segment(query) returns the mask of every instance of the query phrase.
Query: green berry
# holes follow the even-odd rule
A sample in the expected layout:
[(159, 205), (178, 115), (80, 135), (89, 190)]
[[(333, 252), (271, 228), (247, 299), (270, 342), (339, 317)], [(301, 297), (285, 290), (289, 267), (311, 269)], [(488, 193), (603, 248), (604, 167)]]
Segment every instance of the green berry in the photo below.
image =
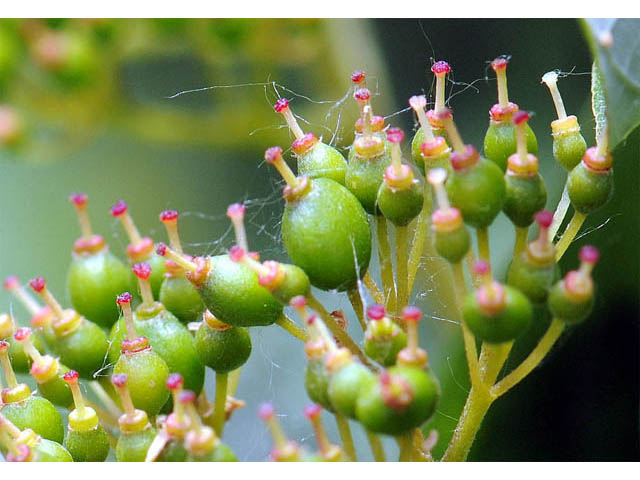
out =
[(248, 329), (241, 327), (232, 327), (217, 320), (208, 310), (204, 315), (204, 320), (196, 333), (195, 342), (196, 349), (203, 364), (218, 373), (226, 373), (236, 369), (245, 364), (250, 355), (252, 348), (251, 340)]
[(159, 299), (171, 313), (177, 317), (184, 324), (197, 321), (201, 318), (205, 308), (200, 295), (191, 282), (182, 274), (174, 275), (170, 273), (173, 266), (167, 268), (168, 272), (159, 292)]
[(115, 452), (117, 462), (141, 462), (145, 461), (148, 449), (156, 435), (156, 430), (149, 425), (144, 430), (132, 433), (128, 433), (122, 432), (118, 440)]
[(357, 400), (356, 412), (357, 418), (367, 430), (376, 433), (392, 435), (398, 435), (419, 427), (434, 414), (439, 394), (439, 386), (434, 377), (428, 372), (421, 368), (406, 366), (399, 366), (390, 368), (382, 373), (370, 384), (369, 388), (361, 393)]
[(403, 189), (396, 189), (392, 187), (385, 181), (381, 186), (378, 195), (378, 206), (381, 212), (389, 221), (398, 226), (406, 226), (420, 213), (423, 207), (424, 198), (423, 193), (424, 189), (423, 185), (418, 179), (414, 179), (409, 188)]
[(71, 455), (62, 445), (57, 442), (43, 438), (39, 438), (33, 447), (34, 461), (39, 462), (72, 462), (73, 460)]
[[(32, 362), (30, 358), (24, 350), (23, 345), (19, 342), (10, 342), (9, 353), (9, 358), (12, 364), (14, 370), (18, 373), (28, 373)], [(0, 314), (0, 340), (9, 339), (13, 336), (16, 331), (16, 325), (14, 320), (9, 314)], [(41, 353), (45, 352), (43, 342), (38, 334), (33, 337), (33, 346)]]
[(553, 157), (562, 167), (569, 171), (579, 164), (585, 153), (587, 148), (586, 142), (580, 131), (580, 127), (576, 117), (572, 115), (560, 120), (556, 120), (551, 123), (553, 142)]
[(312, 401), (322, 406), (329, 411), (334, 411), (334, 408), (330, 400), (328, 391), (330, 376), (325, 364), (323, 356), (316, 358), (309, 358), (305, 373), (305, 381), (304, 383), (307, 394)]
[(391, 157), (385, 146), (385, 142), (381, 137), (372, 135), (359, 137), (354, 143), (354, 156), (347, 166), (345, 178), (345, 185), (369, 214), (375, 215), (380, 213), (377, 205), (378, 193), (383, 182), (385, 171), (391, 162)]
[(167, 442), (163, 449), (157, 457), (155, 461), (158, 462), (183, 462), (187, 461), (188, 453), (186, 449), (184, 448), (182, 439), (173, 438)]
[(569, 174), (567, 181), (567, 188), (572, 205), (576, 211), (586, 215), (596, 210), (606, 204), (613, 194), (613, 189), (614, 181), (612, 165), (612, 159), (611, 154), (599, 155), (596, 147), (591, 147), (586, 152), (582, 160)]
[[(38, 396), (32, 395), (25, 384), (20, 384), (17, 388), (9, 389), (5, 389), (2, 394), (4, 405), (2, 408), (2, 414), (20, 429), (31, 429), (36, 433), (44, 438), (58, 443), (62, 443), (64, 434), (64, 429), (60, 414), (53, 404), (46, 399)], [(28, 393), (24, 396), (25, 388)]]
[(328, 393), (331, 403), (337, 412), (349, 418), (356, 419), (356, 402), (361, 393), (367, 389), (370, 384), (374, 382), (375, 376), (368, 368), (361, 364), (352, 360), (348, 351), (341, 349), (327, 360), (331, 374), (329, 382)]
[[(504, 172), (507, 166), (507, 161), (510, 156), (516, 152), (516, 148), (515, 127), (511, 118), (507, 120), (496, 121), (492, 120), (484, 138), (484, 155)], [(538, 146), (536, 136), (529, 125), (526, 126), (526, 137), (527, 151), (537, 156)]]
[(394, 322), (389, 319), (382, 305), (373, 305), (367, 309), (367, 314), (369, 321), (364, 336), (364, 350), (366, 355), (378, 363), (386, 367), (395, 365), (398, 353), (407, 346), (407, 337), (404, 331)]

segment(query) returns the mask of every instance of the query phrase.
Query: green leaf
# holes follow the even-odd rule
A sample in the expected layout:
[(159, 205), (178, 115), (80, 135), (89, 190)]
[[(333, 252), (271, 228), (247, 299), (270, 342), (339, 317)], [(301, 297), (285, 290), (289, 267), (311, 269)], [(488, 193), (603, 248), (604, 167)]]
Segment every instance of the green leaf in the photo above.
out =
[(586, 36), (596, 64), (601, 73), (601, 79), (607, 106), (607, 114), (609, 133), (609, 146), (611, 151), (626, 138), (640, 123), (640, 19), (586, 19), (583, 23)]

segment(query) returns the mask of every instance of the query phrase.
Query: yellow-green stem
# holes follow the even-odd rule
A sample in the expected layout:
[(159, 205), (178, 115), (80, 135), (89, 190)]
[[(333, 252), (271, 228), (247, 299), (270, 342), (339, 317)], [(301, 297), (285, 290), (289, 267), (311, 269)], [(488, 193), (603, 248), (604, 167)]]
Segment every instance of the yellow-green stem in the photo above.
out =
[(344, 451), (347, 457), (348, 462), (349, 461), (357, 462), (357, 458), (352, 436), (350, 427), (347, 419), (343, 416), (341, 414), (335, 413), (335, 417), (337, 426), (341, 439), (343, 446)]
[(429, 184), (425, 182), (423, 207), (420, 213), (414, 222), (415, 225), (413, 239), (409, 256), (408, 267), (408, 290), (412, 291), (416, 275), (425, 249), (431, 246), (431, 233), (429, 228), (431, 211), (432, 199), (431, 188)]
[(396, 437), (396, 440), (400, 448), (400, 451), (398, 461), (401, 462), (408, 462), (412, 461), (413, 457), (413, 432), (410, 432)]
[(388, 237), (388, 228), (386, 220), (382, 215), (375, 216), (376, 222), (376, 229), (379, 259), (384, 295), (386, 300), (385, 307), (389, 310), (395, 310), (396, 298), (395, 285), (393, 279), (393, 267), (391, 257), (391, 249)]
[(385, 301), (384, 294), (380, 289), (368, 270), (363, 277), (363, 282), (367, 289), (368, 289), (374, 300), (377, 304), (384, 305)]
[(514, 342), (506, 342), (499, 344), (493, 344), (483, 343), (481, 349), (479, 360), (479, 369), (480, 377), (483, 383), (488, 386), (492, 386), (495, 382), (510, 352)]
[(395, 230), (396, 234), (396, 276), (397, 294), (396, 311), (400, 314), (403, 308), (407, 306), (409, 301), (410, 293), (408, 290), (408, 246), (407, 242), (408, 238), (408, 228), (405, 226), (396, 226)]
[(306, 343), (309, 339), (309, 336), (306, 330), (305, 330), (300, 327), (293, 321), (284, 314), (283, 313), (275, 323), (285, 330), (293, 336)]
[(565, 217), (569, 207), (570, 203), (570, 198), (568, 192), (567, 184), (565, 183), (561, 198), (556, 209), (554, 213), (553, 218), (552, 224), (548, 232), (548, 237), (550, 242), (553, 242), (556, 234), (560, 227)]
[(525, 250), (527, 246), (528, 227), (521, 227), (515, 226), (515, 242), (514, 247), (513, 258), (520, 256)]
[(364, 307), (360, 293), (358, 287), (347, 290), (347, 294), (350, 302), (353, 308), (360, 325), (363, 331), (367, 330), (366, 329), (366, 322), (364, 318)]
[(564, 330), (565, 325), (561, 320), (554, 318), (549, 327), (535, 348), (521, 364), (491, 388), (491, 394), (495, 397), (499, 397), (505, 393), (518, 383), (536, 368), (551, 349)]
[(377, 435), (367, 430), (366, 429), (366, 433), (370, 446), (375, 462), (386, 462), (386, 457), (382, 443), (378, 435)]
[(575, 211), (573, 216), (565, 231), (559, 239), (556, 245), (556, 261), (560, 260), (579, 231), (587, 216), (579, 212)]
[(238, 387), (242, 369), (242, 367), (240, 367), (230, 372), (229, 376), (228, 385), (228, 396), (234, 396), (236, 392)]
[(467, 327), (462, 316), (462, 300), (466, 292), (466, 286), (464, 276), (463, 267), (461, 261), (452, 265), (455, 283), (456, 297), (459, 313), (459, 317), (462, 330), (466, 356), (471, 384), (474, 386), (478, 384), (480, 378), (479, 374), (478, 357), (475, 337)]
[(473, 267), (476, 261), (476, 256), (474, 251), (472, 247), (470, 247), (465, 257), (465, 261), (467, 265), (468, 270), (469, 270), (472, 283), (475, 288), (479, 288), (481, 281), (481, 277), (475, 274)]
[(222, 435), (226, 418), (226, 401), (228, 388), (228, 373), (222, 373), (216, 372), (215, 398), (214, 401), (214, 413), (213, 426), (218, 437), (222, 437)]
[(489, 240), (488, 227), (476, 228), (477, 237), (478, 253), (479, 258), (488, 262), (490, 262), (490, 251)]

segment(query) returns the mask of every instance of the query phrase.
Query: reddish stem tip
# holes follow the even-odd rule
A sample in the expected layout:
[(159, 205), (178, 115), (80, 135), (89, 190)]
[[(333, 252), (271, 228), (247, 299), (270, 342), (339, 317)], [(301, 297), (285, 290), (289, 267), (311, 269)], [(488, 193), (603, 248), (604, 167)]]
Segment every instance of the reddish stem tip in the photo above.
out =
[(241, 261), (245, 254), (245, 250), (240, 247), (236, 245), (235, 245), (230, 249), (229, 254), (230, 259), (234, 262), (238, 262)]
[(446, 108), (436, 113), (435, 116), (438, 120), (442, 120), (446, 119), (451, 118), (453, 117), (452, 110)]
[(289, 107), (289, 100), (285, 98), (280, 98), (274, 105), (274, 110), (278, 113), (280, 113)]
[(535, 220), (541, 228), (548, 228), (551, 226), (553, 219), (553, 215), (550, 211), (546, 210), (545, 210), (538, 212), (535, 216)]
[(354, 93), (354, 97), (357, 101), (361, 102), (365, 102), (369, 100), (370, 100), (371, 94), (369, 89), (367, 88), (358, 88)]
[(310, 420), (314, 419), (320, 415), (322, 411), (322, 407), (316, 404), (312, 404), (305, 407), (303, 411), (304, 415)]
[(33, 290), (37, 292), (41, 292), (46, 286), (46, 282), (44, 278), (45, 277), (40, 276), (30, 281), (29, 284)]
[(522, 110), (518, 110), (512, 117), (514, 124), (519, 125), (524, 122), (528, 122), (531, 117), (531, 113)]
[(382, 385), (389, 385), (391, 381), (391, 377), (387, 370), (383, 370), (380, 374), (379, 378)]
[(181, 389), (183, 386), (183, 378), (181, 374), (177, 373), (173, 373), (168, 376), (166, 383), (167, 388), (172, 391), (176, 391)]
[(431, 69), (432, 73), (436, 74), (436, 75), (445, 73), (445, 74), (450, 72), (451, 68), (448, 62), (444, 61), (437, 61), (432, 65)]
[(166, 210), (161, 213), (159, 219), (163, 222), (169, 222), (174, 221), (178, 219), (179, 214), (177, 211), (173, 210)]
[(235, 203), (230, 205), (229, 205), (227, 209), (227, 215), (230, 219), (231, 218), (239, 217), (245, 214), (246, 208), (243, 204), (239, 203)]
[(587, 246), (582, 247), (579, 253), (579, 257), (581, 261), (587, 263), (594, 264), (598, 261), (599, 257), (599, 252), (597, 248), (588, 244)]
[(411, 321), (418, 322), (422, 317), (422, 311), (418, 307), (412, 306), (406, 306), (402, 312), (402, 316), (405, 321)]
[(28, 340), (31, 335), (32, 331), (31, 328), (27, 327), (20, 327), (22, 328), (18, 328), (14, 334), (14, 337), (16, 341), (21, 342)]
[(3, 283), (3, 286), (5, 290), (10, 291), (18, 289), (20, 285), (19, 279), (15, 276), (8, 276)]
[(397, 127), (393, 127), (388, 130), (387, 134), (387, 138), (389, 142), (394, 143), (401, 143), (404, 139), (405, 134), (404, 133), (402, 129)]
[(318, 318), (317, 314), (313, 313), (308, 317), (307, 321), (307, 325), (311, 326), (312, 325), (315, 323)]
[(132, 295), (128, 292), (125, 292), (117, 296), (116, 304), (120, 305), (125, 304), (130, 304), (132, 299)]
[(195, 393), (193, 391), (187, 390), (183, 390), (179, 395), (178, 399), (181, 404), (186, 405), (191, 404), (195, 401), (196, 397)]
[(490, 263), (485, 260), (479, 260), (474, 263), (473, 268), (473, 269), (476, 274), (481, 275), (487, 274), (490, 270)]
[(114, 204), (110, 209), (110, 212), (112, 216), (117, 217), (123, 214), (127, 211), (128, 206), (127, 205), (123, 200), (120, 200)]
[(299, 295), (294, 297), (290, 300), (290, 305), (295, 308), (304, 308), (306, 305), (306, 299), (303, 295)]
[(151, 273), (151, 268), (148, 264), (144, 263), (138, 263), (133, 266), (132, 269), (135, 275), (140, 279), (148, 279)]
[(125, 386), (127, 382), (128, 378), (126, 374), (122, 373), (120, 374), (113, 374), (111, 377), (111, 381), (115, 387), (120, 388)]
[(8, 351), (8, 350), (10, 346), (9, 342), (3, 340), (1, 341), (0, 342), (0, 353), (4, 353), (4, 352)]
[(70, 370), (63, 375), (63, 380), (68, 383), (77, 383), (79, 378), (79, 374), (78, 372), (74, 370)]
[(506, 69), (508, 63), (511, 57), (508, 55), (502, 55), (495, 59), (491, 62), (491, 67), (493, 70), (497, 72), (499, 70)]
[(88, 201), (88, 196), (84, 193), (80, 192), (78, 193), (74, 193), (70, 195), (69, 200), (76, 205), (76, 206), (81, 207), (86, 205)]
[(367, 312), (367, 316), (372, 320), (379, 320), (383, 318), (386, 314), (386, 311), (384, 306), (377, 304), (376, 304), (369, 307), (368, 306)]
[(364, 82), (366, 78), (365, 72), (362, 70), (356, 70), (351, 74), (350, 78), (353, 83), (358, 85)]
[(270, 163), (274, 163), (275, 162), (281, 157), (282, 153), (282, 148), (278, 146), (274, 146), (267, 149), (264, 156), (266, 162)]
[(414, 109), (422, 109), (426, 108), (427, 102), (426, 97), (423, 95), (416, 95), (409, 98), (409, 105)]
[(268, 403), (264, 403), (259, 406), (258, 410), (258, 414), (260, 418), (264, 421), (267, 421), (273, 417), (275, 413), (275, 410), (272, 404)]
[(156, 246), (156, 253), (161, 256), (165, 256), (167, 251), (167, 246), (163, 243), (158, 243)]

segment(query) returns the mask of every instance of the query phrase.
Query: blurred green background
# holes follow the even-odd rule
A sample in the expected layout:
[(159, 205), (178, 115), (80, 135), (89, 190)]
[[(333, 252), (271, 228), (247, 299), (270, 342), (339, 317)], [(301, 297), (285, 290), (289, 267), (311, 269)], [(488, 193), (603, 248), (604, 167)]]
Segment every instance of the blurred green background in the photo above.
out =
[[(228, 203), (246, 201), (250, 246), (268, 258), (286, 258), (278, 235), (282, 204), (278, 176), (261, 161), (263, 149), (274, 144), (289, 145), (292, 138), (271, 106), (279, 95), (293, 99), (292, 109), (304, 119), (303, 128), (343, 148), (350, 144), (357, 108), (350, 96), (349, 72), (359, 67), (367, 71), (376, 113), (387, 115), (389, 123), (412, 131), (415, 119), (406, 109), (409, 95), (432, 92), (431, 61), (446, 58), (454, 70), (447, 91), (465, 141), (481, 146), (490, 107), (495, 101), (495, 83), (487, 62), (501, 54), (513, 54), (508, 73), (510, 97), (524, 109), (535, 111), (531, 124), (539, 137), (541, 170), (549, 191), (549, 208), (556, 206), (566, 175), (552, 160), (549, 123), (555, 118), (552, 101), (539, 77), (553, 68), (572, 73), (558, 83), (568, 112), (578, 114), (586, 138), (592, 144), (594, 124), (589, 105), (591, 56), (575, 20), (199, 20), (4, 20), (0, 24), (0, 41), (0, 104), (13, 107), (25, 124), (21, 141), (0, 151), (0, 275), (17, 274), (23, 282), (41, 273), (49, 280), (52, 291), (66, 303), (65, 280), (72, 242), (79, 235), (74, 212), (66, 198), (73, 191), (88, 192), (94, 230), (105, 235), (113, 251), (122, 256), (126, 240), (119, 224), (108, 215), (108, 207), (122, 197), (141, 231), (159, 240), (166, 239), (157, 215), (167, 207), (180, 210), (182, 241), (193, 254), (221, 252), (234, 241), (225, 213)], [(603, 255), (595, 274), (598, 287), (596, 310), (586, 323), (569, 331), (542, 366), (490, 410), (470, 456), (474, 460), (634, 460), (640, 459), (638, 406), (639, 190), (640, 130), (614, 151), (616, 186), (614, 199), (590, 218), (563, 260), (563, 269), (575, 268), (577, 248), (589, 242), (599, 246)], [(243, 460), (264, 460), (272, 442), (255, 412), (259, 402), (274, 401), (288, 435), (312, 449), (316, 445), (302, 409), (309, 401), (303, 388), (303, 346), (276, 327), (251, 329), (255, 348), (241, 379), (238, 394), (248, 405), (234, 414), (224, 438)], [(441, 437), (434, 453), (440, 456), (456, 424), (468, 387), (459, 328), (447, 319), (448, 306), (437, 293), (440, 273), (421, 271), (414, 294), (416, 302), (429, 313), (420, 333), (444, 392), (437, 413), (426, 428), (437, 428)], [(495, 271), (504, 274), (513, 243), (512, 225), (501, 215), (490, 232)], [(550, 320), (540, 311), (537, 323), (517, 346), (511, 364), (529, 350)], [(359, 340), (361, 336), (345, 295), (323, 294), (329, 309), (344, 308), (350, 318), (350, 332)], [(360, 458), (371, 459), (362, 429), (353, 425)], [(12, 310), (24, 321), (27, 314), (0, 291), (0, 310)], [(74, 62), (60, 69), (61, 54), (75, 51)], [(332, 419), (325, 416), (331, 437), (338, 439)], [(390, 459), (396, 455), (395, 441), (386, 441)], [(212, 87), (170, 98), (180, 91)]]

